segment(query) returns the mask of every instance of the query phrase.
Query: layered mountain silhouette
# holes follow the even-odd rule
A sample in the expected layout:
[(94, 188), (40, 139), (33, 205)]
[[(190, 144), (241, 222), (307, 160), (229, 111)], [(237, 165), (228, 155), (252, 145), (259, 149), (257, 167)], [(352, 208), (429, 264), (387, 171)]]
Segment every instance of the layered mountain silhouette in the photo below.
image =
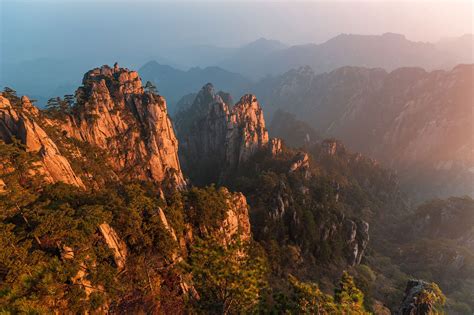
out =
[(401, 67), (413, 66), (422, 67), (429, 70), (452, 67), (457, 64), (473, 62), (472, 50), (473, 44), (472, 36), (467, 35), (457, 39), (446, 40), (439, 43), (412, 42), (400, 34), (386, 33), (382, 35), (369, 35), (341, 34), (321, 44), (313, 44), (297, 45), (254, 54), (239, 62), (239, 58), (234, 58), (220, 65), (226, 69), (239, 72), (251, 78), (259, 78), (269, 75), (280, 74), (289, 70), (303, 66), (309, 66), (317, 73), (327, 72), (343, 66), (380, 67), (389, 71)]
[[(389, 71), (396, 68), (409, 66), (422, 67), (428, 70), (437, 69), (449, 69), (457, 64), (473, 62), (472, 48), (473, 40), (472, 33), (460, 37), (444, 39), (435, 43), (413, 42), (398, 34), (387, 33), (382, 35), (369, 35), (341, 34), (321, 44), (307, 44), (290, 46), (275, 40), (261, 38), (248, 44), (238, 47), (195, 46), (178, 49), (158, 58), (159, 66), (152, 62), (145, 65), (147, 71), (142, 73), (143, 68), (139, 70), (145, 81), (152, 78), (160, 79), (161, 73), (177, 72), (172, 76), (187, 83), (182, 86), (192, 85), (192, 89), (180, 87), (180, 83), (170, 78), (156, 82), (164, 84), (166, 92), (181, 94), (176, 96), (169, 93), (170, 112), (181, 96), (197, 90), (207, 82), (218, 82), (213, 79), (222, 79), (222, 86), (236, 98), (245, 93), (241, 86), (249, 79), (257, 80), (269, 75), (278, 75), (303, 66), (309, 66), (317, 73), (327, 72), (343, 66), (380, 67)], [(75, 88), (80, 82), (77, 78), (89, 68), (96, 65), (90, 60), (80, 59), (68, 60), (65, 55), (61, 60), (44, 58), (12, 64), (3, 59), (1, 65), (0, 86), (14, 86), (16, 90), (40, 101), (40, 106), (44, 106), (49, 97), (73, 93)], [(204, 79), (195, 84), (199, 73)], [(143, 57), (134, 63), (142, 64)], [(165, 69), (164, 64), (173, 68)]]

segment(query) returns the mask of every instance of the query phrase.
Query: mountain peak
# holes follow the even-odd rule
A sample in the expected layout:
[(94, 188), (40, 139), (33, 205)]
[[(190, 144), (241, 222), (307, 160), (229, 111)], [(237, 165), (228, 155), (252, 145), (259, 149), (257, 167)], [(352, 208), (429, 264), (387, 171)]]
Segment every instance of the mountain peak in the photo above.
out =
[[(109, 163), (116, 172), (123, 177), (128, 178), (148, 179), (159, 183), (171, 177), (179, 186), (184, 186), (184, 181), (177, 155), (177, 143), (171, 123), (168, 116), (165, 99), (158, 94), (145, 92), (142, 82), (137, 72), (125, 68), (121, 68), (116, 64), (113, 68), (106, 65), (89, 71), (84, 76), (83, 85), (76, 92), (77, 104), (73, 114), (63, 128), (70, 136), (94, 145), (110, 153), (110, 159)], [(130, 152), (130, 148), (135, 148), (136, 152)]]
[(241, 47), (240, 50), (242, 52), (256, 52), (254, 53), (263, 52), (269, 52), (282, 49), (287, 48), (287, 45), (277, 40), (267, 39), (263, 37), (261, 37), (256, 40), (249, 43)]

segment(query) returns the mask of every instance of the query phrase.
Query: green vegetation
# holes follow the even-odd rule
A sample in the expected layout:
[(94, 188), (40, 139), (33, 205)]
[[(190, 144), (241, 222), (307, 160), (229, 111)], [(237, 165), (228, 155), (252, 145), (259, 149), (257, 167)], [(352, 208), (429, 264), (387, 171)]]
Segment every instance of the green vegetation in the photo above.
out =
[(48, 116), (54, 119), (63, 119), (67, 116), (64, 115), (71, 113), (72, 107), (75, 102), (73, 95), (64, 95), (64, 99), (60, 97), (50, 98), (47, 103), (44, 113)]
[(363, 293), (355, 286), (353, 278), (346, 272), (343, 272), (341, 279), (335, 290), (334, 296), (322, 292), (317, 284), (309, 282), (302, 282), (290, 274), (288, 280), (289, 286), (287, 294), (281, 292), (274, 297), (276, 301), (275, 308), (275, 312), (282, 312), (288, 314), (369, 314), (365, 309), (363, 305), (364, 299)]
[(248, 313), (257, 311), (262, 291), (266, 286), (266, 266), (264, 257), (250, 245), (235, 240), (229, 244), (223, 244), (222, 239), (208, 238), (203, 240), (197, 240), (191, 252), (189, 263), (189, 270), (192, 275), (195, 287), (200, 294), (200, 298), (194, 301), (193, 306), (198, 310), (207, 314), (227, 314)]
[(145, 91), (145, 92), (153, 94), (158, 94), (158, 91), (156, 87), (151, 81), (147, 81), (144, 87)]

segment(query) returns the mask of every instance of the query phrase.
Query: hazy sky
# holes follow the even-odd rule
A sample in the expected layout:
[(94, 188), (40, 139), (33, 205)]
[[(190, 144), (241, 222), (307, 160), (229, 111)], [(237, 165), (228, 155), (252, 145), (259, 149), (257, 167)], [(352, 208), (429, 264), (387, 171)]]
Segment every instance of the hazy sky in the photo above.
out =
[(473, 7), (471, 1), (284, 1), (277, 2), (267, 1), (116, 1), (109, 0), (95, 1), (62, 0), (52, 1), (14, 1), (0, 0), (1, 20), (0, 28), (2, 61), (14, 62), (43, 57), (83, 58), (108, 59), (118, 56), (140, 60), (165, 55), (178, 47), (200, 45), (237, 46), (262, 37), (280, 40), (289, 44), (313, 42), (322, 42), (340, 33), (377, 34), (392, 32), (405, 34), (408, 39), (419, 41), (435, 41), (443, 37), (456, 36), (473, 32)]

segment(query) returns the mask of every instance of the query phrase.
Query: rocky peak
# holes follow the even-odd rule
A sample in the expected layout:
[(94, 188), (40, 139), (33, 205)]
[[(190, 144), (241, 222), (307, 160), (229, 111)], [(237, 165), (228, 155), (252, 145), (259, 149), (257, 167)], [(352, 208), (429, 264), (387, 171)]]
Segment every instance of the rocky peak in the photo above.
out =
[(235, 168), (241, 163), (247, 160), (260, 149), (266, 146), (269, 140), (267, 129), (265, 127), (265, 122), (262, 110), (255, 96), (250, 94), (243, 96), (240, 100), (232, 109), (228, 118), (227, 126), (226, 145), (226, 162), (231, 169)]
[(290, 174), (292, 172), (298, 171), (296, 170), (307, 169), (309, 166), (309, 157), (307, 153), (303, 152), (299, 152), (294, 158), (289, 170)]
[(251, 229), (248, 211), (248, 206), (247, 201), (245, 197), (242, 193), (231, 193), (227, 190), (225, 190), (229, 197), (226, 200), (228, 207), (226, 218), (222, 224), (220, 230), (223, 234), (225, 240), (227, 244), (231, 243), (234, 239), (237, 235), (240, 239), (240, 240), (245, 242), (250, 240), (251, 236)]
[[(180, 139), (180, 158), (183, 166), (192, 179), (202, 183), (219, 181), (227, 173), (234, 170), (242, 163), (246, 161), (259, 150), (268, 147), (269, 139), (262, 110), (255, 95), (249, 94), (245, 95), (233, 106), (225, 102), (231, 102), (230, 96), (223, 92), (216, 93), (212, 84), (206, 84), (197, 95), (192, 105), (188, 110), (181, 112), (176, 116), (175, 123), (177, 133)], [(207, 178), (203, 182), (194, 175), (193, 171), (201, 169)], [(281, 142), (272, 142), (272, 151), (279, 152), (281, 148)]]
[(178, 145), (171, 122), (168, 116), (165, 99), (160, 95), (144, 90), (138, 73), (115, 65), (114, 68), (104, 66), (92, 70), (86, 73), (83, 80), (83, 85), (76, 92), (77, 104), (73, 109), (73, 113), (62, 127), (66, 131), (67, 135), (97, 146), (109, 152), (108, 161), (116, 173), (125, 178), (135, 178), (160, 182), (167, 178), (172, 178), (176, 185), (183, 186), (184, 182), (177, 154)]
[(116, 65), (112, 68), (106, 65), (89, 71), (84, 75), (83, 84), (86, 90), (104, 82), (109, 90), (125, 94), (141, 94), (144, 90), (138, 74), (136, 71), (131, 71), (125, 68), (120, 68)]

